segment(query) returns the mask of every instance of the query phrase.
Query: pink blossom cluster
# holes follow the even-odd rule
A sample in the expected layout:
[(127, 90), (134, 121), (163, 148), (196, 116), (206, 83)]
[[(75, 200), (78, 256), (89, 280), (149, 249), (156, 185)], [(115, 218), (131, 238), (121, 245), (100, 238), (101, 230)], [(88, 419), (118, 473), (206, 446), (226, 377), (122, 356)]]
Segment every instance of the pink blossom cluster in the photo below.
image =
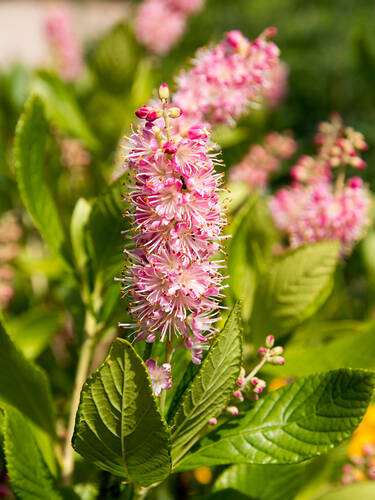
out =
[(375, 449), (374, 445), (367, 444), (363, 446), (363, 456), (359, 456), (351, 457), (351, 463), (347, 463), (342, 466), (342, 474), (341, 481), (344, 485), (348, 485), (356, 482), (360, 482), (366, 480), (375, 480)]
[[(319, 125), (319, 132), (316, 139), (318, 146), (318, 152), (316, 157), (306, 156), (301, 157), (291, 171), (293, 180), (291, 187), (284, 188), (278, 191), (269, 203), (272, 215), (277, 227), (284, 231), (288, 237), (291, 247), (297, 247), (304, 244), (324, 240), (342, 240), (342, 255), (349, 254), (355, 242), (362, 238), (370, 223), (369, 210), (371, 202), (370, 193), (360, 177), (353, 177), (345, 180), (345, 167), (363, 168), (365, 164), (358, 152), (368, 148), (362, 135), (350, 128), (344, 128), (338, 115), (334, 115), (330, 123), (323, 123)], [(338, 170), (334, 180), (334, 169)]]
[(233, 182), (245, 182), (251, 189), (264, 188), (268, 185), (270, 175), (281, 167), (282, 161), (290, 158), (297, 151), (297, 142), (288, 134), (280, 134), (276, 132), (271, 132), (265, 137), (263, 145), (253, 145), (240, 163), (231, 168), (229, 175), (229, 180)]
[(171, 366), (169, 363), (165, 363), (160, 366), (158, 364), (154, 359), (148, 359), (145, 364), (150, 376), (151, 381), (153, 390), (155, 395), (158, 396), (160, 395), (162, 390), (168, 390), (172, 387)]
[(67, 3), (61, 3), (49, 10), (45, 22), (45, 32), (47, 40), (50, 45), (54, 61), (62, 78), (68, 81), (75, 80), (81, 74), (83, 67), (83, 61), (82, 50), (75, 34), (73, 22), (72, 14)]
[(166, 54), (177, 42), (182, 35), (186, 27), (187, 17), (202, 7), (204, 0), (145, 0), (138, 9), (135, 25), (135, 30), (137, 38), (140, 42), (153, 52), (159, 54)]
[(269, 28), (257, 38), (251, 42), (239, 31), (230, 31), (222, 41), (216, 46), (199, 49), (193, 58), (191, 68), (183, 71), (176, 78), (177, 88), (173, 102), (183, 110), (186, 123), (197, 121), (205, 122), (213, 126), (219, 123), (233, 124), (242, 115), (248, 111), (249, 107), (261, 98), (261, 94), (269, 84), (270, 72), (279, 62), (279, 48), (267, 39), (276, 33), (275, 28)]
[(289, 68), (288, 68), (287, 64), (280, 60), (269, 72), (269, 84), (264, 88), (263, 93), (264, 98), (266, 102), (270, 108), (275, 108), (279, 106), (283, 101), (287, 95), (288, 87)]
[(22, 235), (22, 230), (15, 215), (11, 212), (6, 212), (0, 219), (0, 307), (5, 309), (14, 295), (14, 290), (13, 281), (15, 273), (11, 263), (11, 261), (17, 257), (20, 250), (19, 241)]
[[(219, 197), (219, 187), (223, 175), (215, 173), (216, 154), (209, 151), (209, 132), (200, 124), (191, 127), (182, 135), (176, 135), (168, 123), (180, 113), (177, 107), (169, 107), (167, 100), (168, 88), (164, 83), (159, 90), (163, 106), (155, 109), (155, 115), (150, 114), (150, 107), (139, 109), (136, 114), (145, 117), (146, 123), (139, 126), (128, 139), (126, 157), (130, 175), (136, 183), (129, 185), (128, 203), (132, 208), (129, 214), (132, 218), (134, 234), (132, 238), (136, 248), (132, 251), (125, 250), (131, 262), (123, 278), (124, 288), (131, 296), (130, 312), (137, 321), (135, 339), (153, 342), (157, 339), (171, 342), (176, 335), (183, 339), (187, 348), (191, 351), (193, 362), (199, 363), (207, 340), (217, 331), (213, 326), (217, 318), (223, 278), (221, 271), (223, 261), (213, 260), (214, 255), (221, 249), (222, 229), (227, 222)], [(135, 326), (129, 323), (121, 326)]]

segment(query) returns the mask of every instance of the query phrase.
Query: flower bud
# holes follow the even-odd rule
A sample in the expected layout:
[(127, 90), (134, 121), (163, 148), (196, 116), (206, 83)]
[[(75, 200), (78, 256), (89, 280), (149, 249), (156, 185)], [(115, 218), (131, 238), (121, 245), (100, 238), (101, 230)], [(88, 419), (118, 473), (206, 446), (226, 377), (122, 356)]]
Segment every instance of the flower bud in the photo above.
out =
[(167, 141), (163, 146), (164, 152), (171, 155), (176, 153), (177, 149), (177, 145), (170, 141)]
[(279, 355), (283, 354), (284, 350), (282, 346), (277, 346), (273, 348), (272, 347), (271, 353), (270, 351), (271, 356), (281, 356)]
[(269, 335), (266, 337), (265, 344), (267, 348), (272, 348), (274, 344), (275, 339), (273, 335)]
[(172, 107), (168, 109), (168, 116), (171, 118), (177, 118), (182, 115), (182, 111), (181, 108), (177, 107)]
[(267, 349), (264, 347), (260, 347), (258, 350), (258, 354), (261, 355), (265, 355), (267, 353)]
[(283, 357), (279, 356), (274, 356), (269, 359), (269, 363), (275, 365), (284, 365), (285, 363), (285, 359)]
[(161, 84), (158, 91), (159, 97), (162, 100), (168, 100), (169, 98), (169, 88), (167, 84), (166, 83), (162, 83), (164, 84)]
[(234, 406), (229, 406), (231, 407), (227, 407), (226, 410), (228, 413), (234, 416), (237, 416), (239, 412), (238, 408)]
[(209, 425), (212, 425), (213, 426), (217, 424), (217, 420), (216, 418), (213, 418), (209, 419)]
[(234, 392), (234, 397), (235, 397), (241, 401), (245, 400), (244, 399), (243, 395), (241, 391), (238, 390)]

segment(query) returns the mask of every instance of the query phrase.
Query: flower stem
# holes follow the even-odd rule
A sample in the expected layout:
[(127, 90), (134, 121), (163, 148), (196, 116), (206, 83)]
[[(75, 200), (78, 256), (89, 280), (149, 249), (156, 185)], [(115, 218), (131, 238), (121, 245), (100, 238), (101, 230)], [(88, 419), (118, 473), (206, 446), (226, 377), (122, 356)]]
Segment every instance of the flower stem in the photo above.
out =
[(86, 312), (85, 325), (85, 337), (82, 346), (78, 362), (70, 408), (70, 412), (68, 426), (63, 455), (63, 483), (68, 486), (72, 484), (72, 478), (74, 467), (74, 451), (71, 442), (74, 431), (76, 414), (78, 409), (80, 398), (81, 389), (88, 375), (94, 348), (96, 344), (95, 336), (97, 329), (96, 320), (90, 311)]
[(258, 372), (268, 360), (267, 356), (264, 356), (262, 359), (245, 378), (245, 384), (251, 380)]

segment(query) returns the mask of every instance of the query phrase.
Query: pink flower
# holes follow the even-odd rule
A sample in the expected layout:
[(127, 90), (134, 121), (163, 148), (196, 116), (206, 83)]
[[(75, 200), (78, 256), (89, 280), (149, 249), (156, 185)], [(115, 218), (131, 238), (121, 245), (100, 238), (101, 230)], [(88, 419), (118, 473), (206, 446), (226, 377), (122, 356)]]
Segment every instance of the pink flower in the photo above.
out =
[(170, 49), (178, 40), (184, 32), (186, 22), (185, 15), (182, 11), (172, 8), (168, 0), (145, 0), (138, 9), (135, 25), (135, 30), (137, 38), (140, 42), (153, 52), (160, 54), (166, 54)]
[(124, 292), (131, 295), (130, 311), (136, 320), (136, 339), (171, 341), (175, 335), (183, 337), (186, 347), (191, 351), (193, 362), (199, 363), (208, 339), (216, 332), (215, 325), (223, 288), (222, 261), (212, 259), (216, 253), (221, 250), (222, 230), (226, 220), (219, 198), (219, 191), (222, 175), (216, 174), (214, 168), (215, 156), (209, 152), (209, 132), (182, 136), (174, 134), (168, 120), (168, 103), (163, 99), (162, 106), (164, 122), (159, 118), (154, 124), (148, 123), (139, 127), (130, 137), (126, 146), (126, 159), (130, 174), (134, 179), (128, 198), (132, 210), (127, 214), (133, 218), (134, 233), (131, 238), (135, 245), (134, 251), (125, 251), (131, 260), (124, 277)]
[(179, 106), (184, 112), (184, 122), (191, 126), (193, 121), (209, 122), (212, 126), (218, 123), (227, 123), (232, 124), (242, 115), (248, 111), (250, 106), (258, 99), (263, 91), (269, 85), (269, 73), (278, 62), (279, 51), (275, 44), (267, 40), (268, 36), (274, 32), (267, 31), (258, 38), (251, 42), (238, 31), (232, 31), (227, 34), (225, 39), (215, 47), (199, 49), (194, 58), (192, 66), (188, 71), (182, 71), (176, 79), (177, 89), (173, 102)]
[(288, 83), (289, 69), (287, 65), (282, 61), (281, 61), (271, 69), (269, 75), (269, 81), (268, 85), (264, 88), (263, 95), (267, 103), (271, 108), (275, 108), (280, 105), (285, 98), (287, 93), (288, 87)]
[(253, 145), (250, 149), (246, 156), (242, 159), (240, 163), (231, 168), (229, 176), (230, 181), (235, 182), (244, 182), (248, 184), (251, 189), (260, 188), (265, 188), (268, 184), (271, 173), (277, 171), (281, 166), (282, 161), (287, 159), (294, 154), (297, 148), (297, 144), (291, 136), (287, 135), (282, 135), (275, 132), (272, 132), (265, 137), (264, 145)]
[(60, 3), (58, 6), (49, 11), (45, 20), (45, 33), (52, 50), (54, 58), (57, 63), (59, 72), (63, 78), (69, 81), (76, 79), (81, 74), (83, 67), (83, 58), (81, 48), (75, 34), (72, 15), (68, 3)]
[(171, 366), (169, 363), (165, 363), (159, 367), (157, 363), (154, 359), (148, 359), (145, 363), (150, 376), (153, 390), (156, 396), (159, 396), (162, 390), (168, 390), (172, 387)]

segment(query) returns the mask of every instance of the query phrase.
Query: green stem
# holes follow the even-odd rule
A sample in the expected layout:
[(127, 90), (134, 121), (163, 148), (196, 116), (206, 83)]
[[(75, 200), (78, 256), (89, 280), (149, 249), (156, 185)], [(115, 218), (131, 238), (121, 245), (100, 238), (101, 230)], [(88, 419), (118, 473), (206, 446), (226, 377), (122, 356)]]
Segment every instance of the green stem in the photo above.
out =
[(86, 312), (85, 325), (85, 337), (82, 346), (78, 362), (70, 408), (70, 412), (68, 426), (63, 455), (63, 483), (68, 486), (72, 484), (72, 478), (74, 467), (74, 451), (71, 442), (74, 431), (76, 415), (79, 405), (81, 389), (87, 377), (90, 367), (92, 357), (96, 342), (95, 336), (97, 329), (96, 320), (90, 311)]
[(253, 378), (268, 360), (268, 357), (265, 355), (262, 359), (245, 378), (245, 383), (244, 385)]

